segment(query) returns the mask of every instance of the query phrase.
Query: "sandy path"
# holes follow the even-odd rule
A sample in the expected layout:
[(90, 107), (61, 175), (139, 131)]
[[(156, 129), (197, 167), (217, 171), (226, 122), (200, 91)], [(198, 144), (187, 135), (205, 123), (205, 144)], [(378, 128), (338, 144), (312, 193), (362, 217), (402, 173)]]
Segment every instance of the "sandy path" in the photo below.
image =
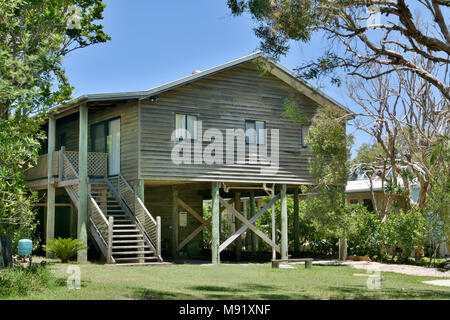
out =
[[(450, 271), (444, 272), (440, 271), (436, 268), (429, 268), (418, 266), (395, 264), (389, 264), (373, 262), (347, 261), (339, 264), (343, 265), (347, 265), (351, 266), (356, 269), (371, 270), (385, 272), (391, 272), (405, 274), (409, 275), (422, 276), (441, 277), (450, 278)], [(314, 261), (313, 264), (336, 264), (336, 261)]]

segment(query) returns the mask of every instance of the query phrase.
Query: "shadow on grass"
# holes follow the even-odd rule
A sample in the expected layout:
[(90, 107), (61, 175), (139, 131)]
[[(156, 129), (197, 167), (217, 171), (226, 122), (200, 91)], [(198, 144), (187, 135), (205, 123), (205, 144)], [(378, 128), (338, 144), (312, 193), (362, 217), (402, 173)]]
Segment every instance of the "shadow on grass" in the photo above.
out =
[[(299, 299), (311, 299), (311, 297), (306, 295), (291, 295), (279, 293), (273, 293), (279, 288), (276, 286), (271, 286), (263, 285), (252, 283), (243, 283), (235, 287), (213, 286), (195, 286), (188, 288), (196, 291), (201, 291), (204, 296), (208, 299), (239, 299), (243, 300), (250, 299), (272, 299), (276, 300)], [(219, 292), (224, 293), (219, 295)]]
[(177, 299), (184, 300), (189, 300), (198, 299), (198, 297), (184, 293), (176, 293), (164, 291), (160, 291), (151, 289), (143, 288), (134, 288), (130, 298), (132, 299), (139, 300), (179, 300)]
[(189, 288), (196, 291), (218, 292), (242, 292), (242, 290), (237, 288), (224, 287), (218, 286), (210, 286), (207, 285), (203, 286), (194, 286)]

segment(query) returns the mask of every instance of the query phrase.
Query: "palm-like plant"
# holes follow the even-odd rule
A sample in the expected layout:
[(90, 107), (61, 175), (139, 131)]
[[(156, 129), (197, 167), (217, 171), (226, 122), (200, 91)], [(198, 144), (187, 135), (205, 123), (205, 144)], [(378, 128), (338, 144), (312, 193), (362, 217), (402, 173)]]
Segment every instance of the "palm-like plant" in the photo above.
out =
[(45, 251), (50, 253), (61, 259), (62, 263), (68, 263), (69, 259), (76, 255), (79, 250), (83, 250), (88, 249), (81, 240), (77, 239), (67, 238), (64, 239), (59, 237), (59, 238), (48, 241), (48, 245), (44, 245), (43, 247)]

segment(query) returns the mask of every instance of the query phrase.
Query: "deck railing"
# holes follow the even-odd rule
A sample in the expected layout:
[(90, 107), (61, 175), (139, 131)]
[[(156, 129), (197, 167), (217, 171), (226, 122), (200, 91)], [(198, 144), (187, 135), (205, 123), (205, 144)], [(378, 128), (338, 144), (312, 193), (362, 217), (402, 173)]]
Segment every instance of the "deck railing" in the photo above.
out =
[[(74, 170), (78, 172), (78, 165), (79, 153), (76, 151), (65, 151), (63, 147), (62, 150), (53, 152), (53, 162), (52, 177), (58, 178), (62, 181), (61, 173), (65, 175), (64, 180), (76, 179), (75, 178), (69, 169), (69, 163)], [(93, 177), (101, 177), (106, 178), (108, 175), (108, 153), (92, 152), (88, 152), (88, 176)], [(39, 156), (37, 163), (34, 167), (30, 168), (25, 171), (25, 180), (30, 181), (44, 179), (48, 177), (47, 167), (48, 169), (48, 154)]]
[[(36, 165), (32, 167), (25, 170), (25, 179), (29, 181), (34, 180), (47, 178), (48, 176), (47, 167), (48, 169), (48, 154), (44, 154), (44, 155), (39, 156)], [(55, 151), (57, 152), (53, 152), (53, 168), (52, 172), (54, 176), (58, 176), (58, 157), (59, 151)]]
[(124, 177), (120, 174), (114, 177), (110, 177), (109, 180), (116, 189), (120, 197), (130, 210), (144, 230), (147, 236), (151, 242), (160, 258), (161, 249), (161, 223), (159, 222), (153, 217), (145, 206), (142, 200)]
[[(95, 229), (99, 234), (102, 244), (100, 248), (105, 256), (108, 263), (114, 262), (111, 251), (112, 245), (112, 226), (113, 222), (109, 221), (90, 193), (88, 195), (88, 216)], [(60, 181), (70, 180), (79, 178), (77, 167), (78, 161), (78, 152), (65, 152), (64, 147), (59, 153), (60, 168), (62, 169), (59, 174)], [(79, 184), (74, 184), (72, 185), (66, 186), (66, 189), (72, 199), (78, 208), (79, 194)], [(91, 159), (93, 165), (101, 161), (103, 157), (98, 153), (94, 153), (87, 159)], [(101, 170), (97, 167), (91, 170), (95, 175), (106, 174)], [(106, 166), (98, 165), (106, 171)]]

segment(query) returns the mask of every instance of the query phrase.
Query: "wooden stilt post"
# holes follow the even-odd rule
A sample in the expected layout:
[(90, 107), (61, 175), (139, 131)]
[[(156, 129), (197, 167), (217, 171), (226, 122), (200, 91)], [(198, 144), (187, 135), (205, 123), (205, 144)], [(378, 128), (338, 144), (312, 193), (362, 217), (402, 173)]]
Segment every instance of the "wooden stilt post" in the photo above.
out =
[[(48, 144), (47, 173), (48, 177), (47, 192), (47, 217), (46, 224), (47, 222), (46, 235), (46, 242), (54, 239), (55, 221), (55, 196), (56, 190), (55, 185), (53, 179), (53, 169), (54, 165), (53, 160), (53, 152), (55, 151), (56, 129), (56, 121), (54, 117), (50, 116), (49, 120), (48, 131)], [(48, 251), (46, 254), (47, 257), (51, 257), (51, 255)]]
[(299, 204), (299, 191), (297, 185), (294, 190), (294, 251), (296, 256), (300, 255), (299, 254)]
[(282, 185), (281, 194), (281, 240), (280, 247), (281, 255), (281, 259), (288, 259), (288, 226), (287, 205), (287, 197), (286, 199), (287, 188), (285, 184)]
[[(242, 236), (240, 236), (236, 239), (235, 244), (235, 253), (236, 261), (239, 262), (241, 261), (242, 241)], [(241, 212), (241, 205), (240, 192), (236, 192), (235, 195), (235, 208), (240, 214)], [(239, 219), (235, 219), (235, 227), (237, 231), (241, 226), (241, 223)]]
[[(251, 232), (252, 253), (253, 258), (256, 258), (257, 248), (257, 235), (253, 232)], [(256, 208), (254, 191), (253, 190), (250, 194), (250, 208), (251, 212), (250, 216), (253, 217), (256, 213)]]
[[(272, 240), (276, 245), (276, 221), (275, 208), (275, 204), (273, 204), (271, 209), (272, 215)], [(274, 249), (272, 249), (272, 260), (276, 259), (276, 250)], [(273, 198), (275, 194), (275, 189), (274, 191), (275, 186), (273, 186), (273, 188), (271, 192), (271, 198)]]
[(212, 241), (211, 248), (212, 260), (212, 264), (220, 264), (220, 254), (219, 250), (220, 242), (220, 207), (219, 198), (220, 182), (212, 182), (212, 199), (211, 203), (212, 209), (212, 218), (211, 222), (212, 226)]
[[(78, 172), (80, 181), (79, 188), (79, 199), (78, 222), (78, 238), (87, 246), (88, 205), (88, 109), (87, 104), (80, 105), (79, 120), (79, 163)], [(87, 250), (80, 250), (78, 253), (77, 259), (79, 263), (83, 263), (87, 262)]]
[(62, 146), (61, 147), (58, 154), (58, 175), (59, 181), (63, 181), (64, 167), (64, 156), (65, 148), (66, 147)]
[(172, 186), (172, 257), (174, 260), (177, 259), (178, 255), (178, 227), (179, 223), (178, 210), (178, 191), (176, 185)]

